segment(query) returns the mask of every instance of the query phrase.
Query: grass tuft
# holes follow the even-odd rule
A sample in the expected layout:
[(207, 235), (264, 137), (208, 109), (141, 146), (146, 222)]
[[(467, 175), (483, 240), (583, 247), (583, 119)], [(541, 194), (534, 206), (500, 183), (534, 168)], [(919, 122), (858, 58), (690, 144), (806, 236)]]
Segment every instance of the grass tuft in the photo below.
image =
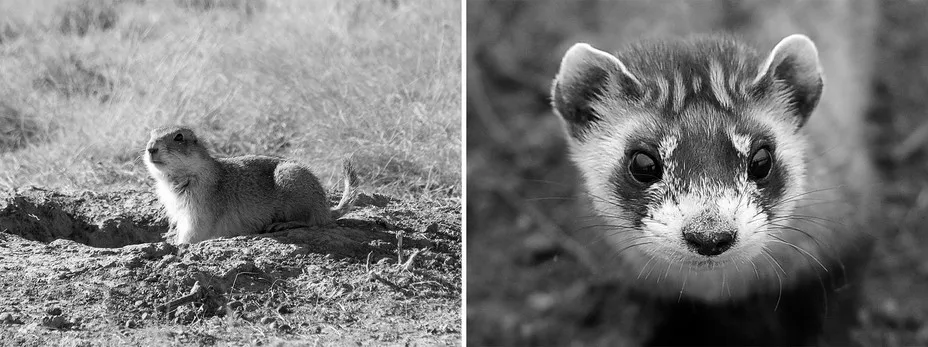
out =
[(86, 66), (80, 59), (73, 55), (63, 58), (53, 58), (45, 62), (46, 67), (44, 72), (33, 83), (33, 87), (38, 90), (57, 92), (61, 95), (69, 98), (73, 96), (90, 96), (98, 98), (102, 103), (109, 99), (113, 84), (97, 70)]
[(267, 7), (267, 3), (263, 0), (175, 0), (175, 4), (179, 7), (184, 9), (202, 12), (206, 12), (212, 10), (229, 10), (243, 14), (246, 18), (250, 18), (258, 13), (264, 12)]
[(14, 40), (19, 37), (21, 33), (20, 29), (16, 23), (10, 20), (6, 20), (0, 19), (0, 45), (10, 41)]
[(40, 128), (38, 124), (32, 117), (22, 113), (11, 106), (0, 101), (0, 153), (5, 152), (11, 152), (23, 148), (29, 143), (37, 141), (40, 136)]
[(104, 31), (113, 28), (119, 19), (116, 3), (112, 0), (78, 0), (67, 3), (59, 9), (60, 18), (58, 26), (58, 30), (63, 34), (68, 35), (75, 35), (83, 37), (93, 30), (97, 30)]

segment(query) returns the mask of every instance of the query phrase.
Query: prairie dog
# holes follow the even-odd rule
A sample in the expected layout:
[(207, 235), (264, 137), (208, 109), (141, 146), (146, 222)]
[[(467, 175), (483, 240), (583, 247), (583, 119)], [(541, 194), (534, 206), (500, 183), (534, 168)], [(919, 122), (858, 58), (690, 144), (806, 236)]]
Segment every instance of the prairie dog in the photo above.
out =
[[(552, 88), (552, 106), (564, 123), (571, 159), (582, 175), (594, 212), (606, 225), (598, 236), (622, 263), (611, 271), (644, 294), (661, 301), (689, 300), (710, 307), (729, 307), (734, 302), (759, 302), (757, 322), (766, 322), (760, 313), (776, 312), (784, 292), (812, 289), (829, 301), (848, 279), (872, 240), (853, 221), (852, 215), (865, 208), (868, 162), (841, 163), (847, 152), (840, 149), (810, 155), (810, 149), (829, 146), (818, 142), (836, 137), (833, 132), (844, 127), (841, 123), (862, 122), (852, 115), (831, 117), (837, 124), (808, 122), (822, 97), (824, 79), (816, 45), (805, 35), (791, 35), (781, 40), (767, 55), (760, 54), (746, 45), (727, 37), (711, 36), (643, 42), (615, 55), (578, 42), (565, 53)], [(819, 320), (821, 307), (802, 303), (799, 311), (786, 311), (777, 320), (789, 323), (789, 312), (805, 312)], [(753, 343), (808, 343), (794, 340), (774, 342), (757, 336)], [(822, 329), (820, 321), (809, 324), (809, 330)], [(709, 324), (690, 320), (690, 325)]]
[(145, 154), (145, 164), (157, 185), (157, 195), (164, 206), (175, 230), (177, 243), (194, 243), (217, 237), (253, 234), (269, 228), (328, 224), (349, 210), (357, 195), (357, 178), (348, 161), (344, 165), (344, 190), (340, 201), (336, 207), (329, 209), (325, 191), (316, 176), (307, 168), (295, 162), (271, 157), (250, 155), (226, 158), (213, 158), (191, 129), (179, 127), (165, 127), (152, 130)]

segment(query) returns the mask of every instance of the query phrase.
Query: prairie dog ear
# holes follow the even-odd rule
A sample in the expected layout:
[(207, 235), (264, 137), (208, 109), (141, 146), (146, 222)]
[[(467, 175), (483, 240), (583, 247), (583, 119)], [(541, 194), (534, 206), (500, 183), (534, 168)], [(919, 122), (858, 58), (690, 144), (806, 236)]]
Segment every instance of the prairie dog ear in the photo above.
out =
[(574, 138), (580, 140), (592, 124), (601, 119), (592, 108), (591, 103), (604, 96), (605, 92), (613, 93), (615, 97), (639, 97), (641, 93), (641, 85), (637, 78), (631, 74), (622, 62), (613, 55), (597, 49), (585, 43), (577, 43), (568, 50), (563, 58), (552, 88), (552, 104), (555, 111), (566, 121), (570, 135)]
[(821, 96), (823, 88), (823, 76), (817, 50), (814, 44), (806, 35), (795, 34), (785, 38), (778, 43), (763, 64), (758, 75), (755, 79), (754, 84), (773, 83), (773, 88), (783, 88), (784, 84), (786, 89), (778, 92), (784, 92), (790, 102), (795, 108), (798, 118), (797, 124), (801, 127), (808, 119), (815, 108)]

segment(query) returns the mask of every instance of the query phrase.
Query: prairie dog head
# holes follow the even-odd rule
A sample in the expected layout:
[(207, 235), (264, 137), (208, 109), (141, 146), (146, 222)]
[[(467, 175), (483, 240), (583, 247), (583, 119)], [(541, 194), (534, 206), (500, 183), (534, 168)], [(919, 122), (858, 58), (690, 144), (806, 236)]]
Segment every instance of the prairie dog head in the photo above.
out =
[(203, 175), (211, 170), (210, 164), (212, 160), (205, 147), (191, 129), (180, 127), (162, 127), (151, 131), (144, 156), (145, 163), (151, 175), (159, 181), (166, 181), (175, 185), (180, 184), (186, 184), (189, 178)]
[[(577, 43), (566, 52), (552, 88), (553, 109), (563, 120), (568, 134), (571, 157), (582, 174), (596, 213), (610, 226), (604, 237), (627, 261), (635, 273), (655, 267), (667, 280), (668, 293), (715, 300), (727, 289), (727, 296), (747, 295), (754, 285), (776, 287), (779, 276), (773, 266), (766, 266), (772, 248), (797, 236), (782, 232), (783, 219), (789, 216), (803, 191), (805, 141), (800, 131), (819, 101), (823, 85), (817, 50), (811, 40), (799, 34), (783, 38), (765, 58), (733, 40), (710, 37), (676, 41), (662, 41), (634, 46), (617, 56), (596, 49), (584, 43)], [(757, 281), (724, 281), (736, 275), (757, 277)]]

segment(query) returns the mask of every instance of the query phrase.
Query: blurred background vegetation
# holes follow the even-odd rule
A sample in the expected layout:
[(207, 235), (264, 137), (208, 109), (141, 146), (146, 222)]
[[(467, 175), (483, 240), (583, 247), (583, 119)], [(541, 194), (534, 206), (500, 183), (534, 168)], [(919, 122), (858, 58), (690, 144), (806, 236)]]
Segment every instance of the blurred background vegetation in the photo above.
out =
[(31, 184), (56, 188), (104, 190), (151, 185), (140, 159), (150, 128), (168, 124), (184, 124), (195, 128), (218, 156), (261, 154), (293, 158), (310, 166), (329, 188), (337, 185), (341, 160), (353, 155), (366, 190), (401, 196), (460, 197), (461, 3), (456, 0), (431, 1), (317, 0), (300, 1), (248, 0), (1, 0), (0, 5), (0, 187), (8, 189)]
[[(880, 237), (864, 285), (866, 301), (856, 314), (862, 325), (852, 333), (859, 345), (928, 345), (928, 255), (928, 235), (924, 221), (928, 210), (928, 55), (928, 1), (867, 2), (735, 1), (672, 2), (621, 1), (553, 1), (467, 1), (467, 9), (467, 234), (467, 340), (474, 345), (494, 344), (613, 345), (638, 342), (647, 335), (641, 315), (609, 286), (596, 283), (584, 266), (557, 243), (557, 234), (575, 228), (578, 216), (586, 215), (574, 197), (578, 195), (578, 175), (568, 162), (560, 125), (548, 104), (548, 90), (563, 52), (574, 42), (583, 41), (613, 49), (642, 37), (720, 31), (728, 31), (748, 37), (764, 52), (791, 31), (806, 32), (825, 51), (850, 51), (873, 60), (871, 66), (825, 67), (841, 74), (872, 72), (872, 78), (860, 79), (870, 103), (864, 111), (870, 154), (880, 175), (881, 204), (874, 213), (880, 217), (869, 232)], [(850, 103), (854, 95), (841, 95)], [(833, 14), (835, 8), (847, 9)]]

